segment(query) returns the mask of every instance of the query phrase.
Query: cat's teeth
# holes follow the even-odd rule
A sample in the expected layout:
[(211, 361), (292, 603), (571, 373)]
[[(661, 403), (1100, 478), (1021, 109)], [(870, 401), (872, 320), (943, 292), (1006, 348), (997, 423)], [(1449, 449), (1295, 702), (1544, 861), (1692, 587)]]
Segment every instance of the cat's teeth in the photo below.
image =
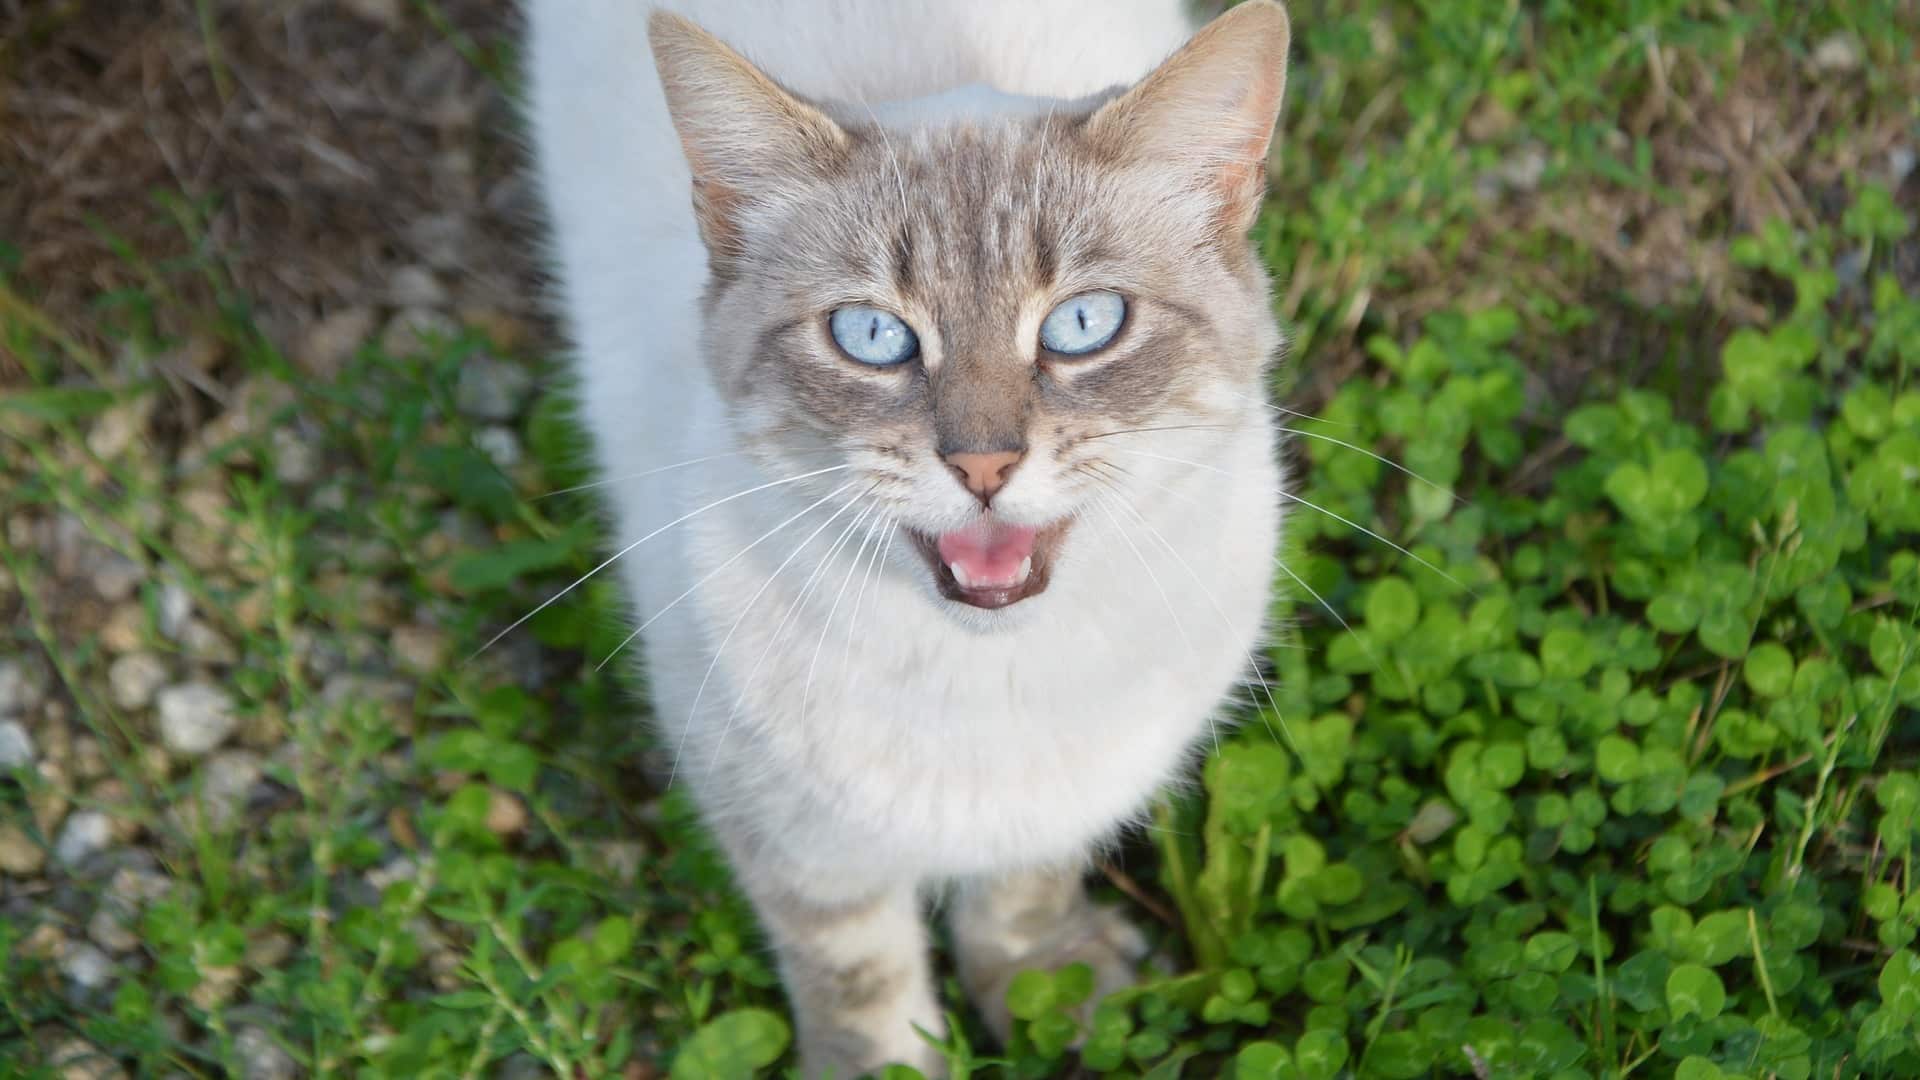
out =
[(949, 565), (948, 569), (952, 574), (958, 586), (962, 589), (969, 589), (973, 588), (973, 582), (964, 567), (956, 562)]
[(1029, 577), (1032, 570), (1032, 557), (1028, 556), (1023, 559), (1015, 576), (1014, 584), (1023, 584)]

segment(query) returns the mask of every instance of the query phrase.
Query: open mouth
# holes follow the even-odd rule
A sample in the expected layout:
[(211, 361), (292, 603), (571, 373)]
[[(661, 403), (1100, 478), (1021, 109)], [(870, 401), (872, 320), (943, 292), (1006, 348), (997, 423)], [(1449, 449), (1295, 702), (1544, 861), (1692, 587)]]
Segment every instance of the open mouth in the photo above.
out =
[(914, 545), (929, 565), (939, 592), (947, 599), (984, 609), (1000, 609), (1045, 591), (1055, 550), (1071, 519), (1042, 527), (1012, 525), (984, 517), (964, 528), (936, 535), (906, 529)]

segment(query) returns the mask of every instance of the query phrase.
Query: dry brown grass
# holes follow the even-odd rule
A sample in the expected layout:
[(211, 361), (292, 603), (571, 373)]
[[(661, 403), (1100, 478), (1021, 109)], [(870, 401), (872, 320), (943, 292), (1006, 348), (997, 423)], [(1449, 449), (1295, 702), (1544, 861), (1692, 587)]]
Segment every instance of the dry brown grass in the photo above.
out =
[[(455, 46), (460, 34), (484, 45), (509, 30), (510, 5), (499, 0), (443, 0), (431, 8), (399, 2), (300, 0), (0, 0), (0, 235), (21, 252), (20, 278), (42, 308), (63, 325), (85, 326), (79, 315), (94, 298), (116, 288), (151, 284), (115, 245), (154, 265), (212, 252), (273, 332), (348, 305), (387, 304), (397, 268), (424, 264), (449, 279), (459, 307), (523, 313), (529, 305), (528, 198), (504, 91)], [(160, 201), (163, 193), (184, 193), (205, 218), (186, 224)], [(181, 317), (203, 305), (164, 305), (162, 320)], [(428, 10), (445, 13), (445, 26), (431, 25)]]

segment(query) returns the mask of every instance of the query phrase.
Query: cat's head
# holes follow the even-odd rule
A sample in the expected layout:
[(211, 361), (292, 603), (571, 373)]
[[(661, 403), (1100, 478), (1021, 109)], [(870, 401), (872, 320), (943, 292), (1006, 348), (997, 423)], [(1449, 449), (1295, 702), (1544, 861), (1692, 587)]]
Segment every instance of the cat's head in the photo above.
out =
[(1081, 517), (1133, 513), (1136, 501), (1164, 499), (1153, 480), (1250, 425), (1264, 425), (1260, 380), (1279, 343), (1263, 271), (1245, 236), (1264, 194), (1264, 165), (1283, 89), (1289, 23), (1278, 4), (1253, 0), (1221, 16), (1140, 83), (1085, 102), (1057, 102), (1027, 112), (884, 128), (865, 107), (801, 100), (684, 18), (656, 14), (651, 38), (670, 109), (692, 170), (695, 208), (711, 269), (701, 347), (747, 449), (798, 474), (833, 460), (848, 497), (869, 500), (913, 542), (940, 597), (977, 608), (999, 608), (1043, 592)]

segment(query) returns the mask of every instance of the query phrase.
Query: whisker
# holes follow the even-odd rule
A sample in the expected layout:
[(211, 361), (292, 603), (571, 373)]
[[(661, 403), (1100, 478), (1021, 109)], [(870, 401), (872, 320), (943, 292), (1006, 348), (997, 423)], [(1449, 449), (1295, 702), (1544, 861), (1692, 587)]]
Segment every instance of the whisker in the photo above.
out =
[(1179, 424), (1119, 429), (1081, 437), (1078, 441), (1089, 441), (1122, 435), (1166, 431), (1199, 430), (1228, 431), (1233, 430), (1230, 426), (1213, 424)]
[(1450, 487), (1430, 480), (1396, 462), (1370, 450), (1347, 441), (1317, 433), (1293, 428), (1286, 428), (1285, 433), (1322, 441), (1346, 448), (1364, 455), (1413, 479), (1446, 493), (1458, 503), (1464, 505), (1467, 501), (1456, 494)]
[(686, 738), (691, 731), (698, 708), (724, 650), (759, 599), (792, 561), (822, 532), (844, 513), (856, 505), (872, 491), (871, 487), (866, 491), (848, 500), (801, 541), (775, 569), (749, 599), (733, 622), (717, 647), (704, 673), (689, 711), (688, 719), (677, 745), (667, 784), (670, 789), (680, 759), (685, 749)]
[[(1226, 628), (1231, 631), (1231, 623), (1211, 591), (1186, 559), (1144, 515), (1131, 502), (1116, 485), (1112, 492), (1122, 505), (1174, 558), (1194, 581)], [(1299, 751), (1288, 724), (1252, 652), (1247, 651), (1245, 657), (1275, 716), (1279, 718), (1285, 741), (1298, 757)], [(1269, 734), (1279, 737), (1262, 713), (1263, 723), (1267, 723)]]
[(803, 722), (808, 715), (811, 691), (814, 681), (820, 656), (838, 611), (855, 576), (859, 572), (861, 561), (876, 538), (877, 530), (881, 523), (881, 517), (875, 514), (850, 564), (841, 589), (837, 595), (824, 623), (820, 637), (809, 663), (808, 673), (803, 689), (801, 714)]
[[(850, 617), (842, 664), (842, 677), (846, 678), (846, 671), (850, 667), (854, 635), (863, 606), (865, 595), (877, 568), (885, 565), (894, 540), (899, 531), (895, 526), (896, 519), (889, 515), (886, 519), (885, 541), (878, 550), (876, 558), (870, 562)], [(848, 683), (850, 689), (858, 680), (859, 673), (857, 669)]]
[(1474, 594), (1475, 590), (1438, 566), (1372, 530), (1333, 511), (1325, 509), (1310, 501), (1280, 489), (1279, 494), (1289, 501), (1305, 506), (1361, 532), (1384, 544), (1432, 572), (1440, 576), (1464, 592)]
[(1112, 510), (1108, 498), (1097, 499), (1095, 505), (1099, 506), (1113, 524), (1116, 532), (1133, 552), (1153, 583), (1188, 650), (1192, 652), (1194, 645), (1183, 626), (1167, 592), (1157, 574), (1148, 563)]
[(1248, 402), (1258, 404), (1275, 412), (1305, 420), (1327, 424), (1333, 426), (1350, 428), (1356, 426), (1348, 423), (1327, 420), (1305, 413), (1274, 404), (1259, 397), (1235, 391), (1228, 391)]
[(699, 589), (762, 543), (804, 516), (859, 483), (857, 479), (847, 482), (776, 525), (734, 554), (637, 626), (595, 667), (596, 672), (603, 669), (630, 643), (649, 627)]
[[(1289, 501), (1305, 506), (1342, 523), (1373, 538), (1441, 577), (1466, 592), (1473, 593), (1473, 589), (1436, 565), (1380, 534), (1343, 516), (1280, 488), (1276, 493)], [(1203, 463), (1140, 451), (1120, 449), (1115, 452), (1132, 454), (1189, 466), (1229, 477), (1236, 475), (1230, 471)]]
[(468, 657), (466, 662), (470, 662), (520, 626), (626, 555), (646, 542), (683, 523), (724, 504), (761, 491), (802, 481), (816, 476), (852, 468), (850, 464), (842, 464), (760, 484), (713, 501), (650, 532), (626, 546), (495, 635)]
[(606, 478), (592, 482), (559, 489), (528, 497), (530, 502), (598, 488), (613, 484), (640, 479), (712, 461), (745, 455), (745, 450), (735, 450), (695, 458), (634, 473)]
[[(1311, 596), (1345, 630), (1378, 666), (1379, 662), (1365, 638), (1356, 633), (1338, 611), (1303, 579), (1297, 575), (1275, 554), (1274, 561), (1277, 567)], [(1133, 477), (1142, 482), (1197, 508), (1200, 504), (1188, 494), (1170, 486), (1148, 478)], [(1098, 463), (1115, 468), (1121, 468), (1102, 462)]]
[(1354, 640), (1373, 663), (1376, 670), (1380, 669), (1382, 665), (1380, 658), (1375, 654), (1365, 638), (1355, 632), (1345, 618), (1303, 578), (1290, 568), (1277, 554), (1274, 558), (1274, 564), (1291, 580), (1310, 595), (1342, 628)]
[(783, 639), (788, 626), (799, 609), (812, 595), (822, 574), (853, 533), (867, 517), (878, 509), (877, 505), (868, 505), (845, 527), (807, 578), (782, 617), (743, 683), (718, 737), (715, 742), (710, 763), (717, 763), (726, 738), (743, 707), (753, 684), (774, 646)]

